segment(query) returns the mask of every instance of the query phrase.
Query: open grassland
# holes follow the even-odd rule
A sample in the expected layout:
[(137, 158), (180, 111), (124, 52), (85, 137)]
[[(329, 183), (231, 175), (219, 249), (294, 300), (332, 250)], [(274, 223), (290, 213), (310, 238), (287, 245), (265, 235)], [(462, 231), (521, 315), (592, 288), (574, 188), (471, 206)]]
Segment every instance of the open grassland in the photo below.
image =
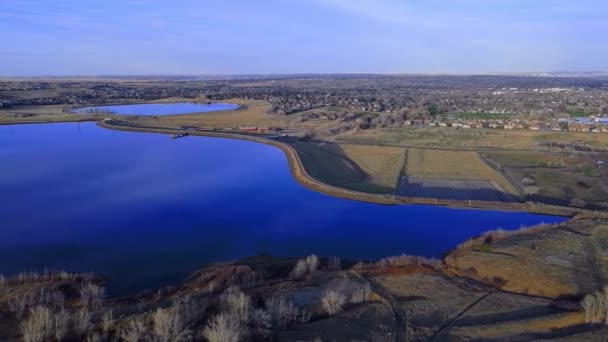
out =
[(499, 186), (501, 191), (517, 195), (517, 190), (503, 177), (497, 172), (485, 164), (481, 159), (478, 153), (470, 151), (446, 151), (440, 150), (418, 149), (408, 149), (405, 171), (408, 177), (427, 179), (456, 180), (488, 181)]
[(473, 180), (486, 179), (489, 169), (479, 158), (477, 152), (465, 151), (448, 151), (410, 148), (407, 154), (407, 175), (413, 177), (428, 178), (451, 179), (464, 179)]
[(459, 129), (438, 127), (422, 127), (420, 128), (405, 128), (383, 129), (371, 131), (360, 131), (356, 133), (352, 131), (341, 134), (336, 138), (336, 142), (376, 145), (375, 144), (396, 146), (437, 148), (459, 150), (467, 149), (472, 150), (521, 150), (548, 151), (550, 144), (575, 144), (600, 150), (608, 148), (608, 134), (600, 133), (593, 134), (580, 132), (538, 132), (526, 130)]
[(552, 297), (590, 293), (605, 286), (608, 273), (608, 259), (605, 254), (608, 244), (608, 227), (605, 220), (589, 219), (577, 219), (555, 226), (542, 226), (537, 228), (525, 229), (516, 234), (502, 231), (493, 232), (462, 244), (444, 259), (448, 265), (474, 278), (486, 283), (492, 283), (505, 290), (539, 296)]
[(595, 159), (601, 158), (599, 154), (584, 154), (580, 153), (569, 156), (560, 153), (536, 152), (483, 152), (487, 160), (501, 168), (505, 174), (533, 200), (554, 204), (599, 207), (605, 207), (608, 197), (608, 191), (602, 180), (605, 176), (601, 167), (595, 166)]
[(608, 199), (608, 193), (599, 179), (579, 174), (564, 172), (560, 170), (548, 169), (533, 169), (523, 170), (509, 170), (515, 179), (533, 178), (535, 181), (534, 185), (528, 187), (533, 198), (538, 197), (547, 202), (556, 204), (582, 206), (588, 205), (599, 206), (605, 206)]
[(394, 147), (371, 146), (342, 144), (341, 143), (340, 148), (345, 155), (347, 157), (356, 163), (368, 176), (365, 182), (361, 183), (354, 183), (349, 185), (349, 189), (364, 191), (376, 190), (386, 193), (393, 193), (399, 181), (399, 179), (405, 160), (405, 149)]
[(496, 164), (501, 166), (518, 168), (525, 167), (559, 167), (568, 164), (576, 164), (581, 162), (581, 160), (577, 158), (565, 158), (562, 153), (534, 152), (488, 152), (483, 155), (495, 162)]
[(100, 120), (110, 115), (104, 114), (87, 114), (67, 113), (67, 107), (63, 105), (49, 105), (47, 106), (22, 106), (17, 108), (5, 109), (0, 110), (0, 124), (23, 123), (46, 122), (62, 122), (95, 121)]

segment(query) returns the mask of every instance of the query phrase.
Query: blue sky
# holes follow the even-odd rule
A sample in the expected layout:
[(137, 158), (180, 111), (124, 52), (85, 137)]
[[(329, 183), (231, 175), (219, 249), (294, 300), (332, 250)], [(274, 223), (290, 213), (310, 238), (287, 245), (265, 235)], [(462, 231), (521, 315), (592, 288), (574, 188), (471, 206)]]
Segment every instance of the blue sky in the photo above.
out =
[(608, 1), (604, 0), (247, 0), (106, 0), (102, 1), (68, 0), (0, 0), (0, 76), (33, 75), (168, 74), (315, 73), (464, 73), (608, 70)]

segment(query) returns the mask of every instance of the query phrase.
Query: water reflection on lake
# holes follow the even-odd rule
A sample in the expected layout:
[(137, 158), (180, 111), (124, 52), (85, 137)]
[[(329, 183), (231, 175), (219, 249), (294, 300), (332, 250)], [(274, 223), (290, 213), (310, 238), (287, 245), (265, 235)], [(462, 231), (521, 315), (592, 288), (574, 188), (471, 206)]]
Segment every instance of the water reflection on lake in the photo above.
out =
[(100, 273), (110, 280), (109, 292), (123, 293), (166, 285), (181, 279), (205, 263), (267, 253), (283, 257), (296, 257), (314, 253), (318, 255), (357, 259), (374, 259), (403, 253), (437, 257), (467, 238), (497, 227), (512, 229), (525, 225), (559, 222), (562, 218), (524, 213), (452, 209), (429, 206), (385, 206), (339, 199), (307, 190), (294, 181), (288, 170), (286, 157), (276, 148), (251, 142), (216, 138), (190, 137), (174, 140), (165, 135), (121, 132), (99, 128), (94, 123), (0, 126), (0, 194), (3, 200), (0, 210), (0, 273), (9, 274), (25, 270), (50, 268)]

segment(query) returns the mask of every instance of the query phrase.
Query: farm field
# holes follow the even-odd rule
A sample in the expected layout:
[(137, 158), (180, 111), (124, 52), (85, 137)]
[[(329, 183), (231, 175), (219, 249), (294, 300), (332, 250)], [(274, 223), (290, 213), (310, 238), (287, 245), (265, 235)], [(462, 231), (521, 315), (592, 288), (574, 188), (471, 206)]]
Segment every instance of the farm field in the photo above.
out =
[[(509, 197), (505, 194), (519, 195), (517, 190), (502, 176), (483, 162), (477, 152), (467, 151), (451, 151), (420, 149), (408, 149), (405, 170), (406, 178), (403, 183), (415, 184), (417, 188), (416, 195), (422, 195), (425, 187), (429, 190), (429, 195), (415, 197), (433, 197), (440, 194), (442, 198), (453, 192), (451, 197), (456, 196), (460, 199), (457, 193), (463, 191), (471, 195), (478, 193), (476, 197), (483, 200), (491, 200), (495, 197), (498, 198)], [(409, 192), (402, 187), (402, 192)], [(489, 193), (496, 192), (494, 195)]]
[(365, 192), (385, 194), (391, 194), (395, 192), (400, 173), (403, 167), (405, 156), (405, 149), (393, 147), (382, 147), (311, 142), (296, 141), (289, 144), (297, 151), (307, 172), (314, 178), (330, 185), (341, 187), (347, 189)]
[(342, 153), (357, 164), (367, 175), (368, 179), (364, 182), (348, 184), (349, 188), (354, 190), (375, 192), (388, 193), (394, 193), (405, 161), (405, 149), (396, 147), (388, 147), (357, 145), (341, 144), (340, 147)]

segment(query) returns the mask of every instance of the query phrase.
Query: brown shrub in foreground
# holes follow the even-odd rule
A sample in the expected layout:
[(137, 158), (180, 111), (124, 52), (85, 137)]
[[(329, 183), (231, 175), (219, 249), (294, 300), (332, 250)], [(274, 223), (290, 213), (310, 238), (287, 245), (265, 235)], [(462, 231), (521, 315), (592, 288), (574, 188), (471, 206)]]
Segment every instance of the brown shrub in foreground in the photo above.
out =
[(585, 314), (585, 322), (590, 323), (599, 323), (605, 321), (608, 325), (608, 287), (603, 289), (605, 290), (595, 292), (595, 293), (586, 295), (581, 302), (581, 307)]
[(220, 313), (212, 318), (202, 333), (208, 342), (238, 342), (242, 340), (246, 334), (247, 330), (240, 320), (228, 313)]
[(39, 306), (30, 310), (30, 314), (21, 324), (21, 329), (23, 336), (24, 342), (40, 342), (46, 340), (54, 335), (53, 327), (51, 319), (51, 313), (49, 309), (41, 306)]
[(321, 301), (322, 306), (326, 313), (331, 316), (342, 311), (343, 307), (346, 302), (346, 296), (338, 292), (333, 290), (328, 290), (322, 298)]

